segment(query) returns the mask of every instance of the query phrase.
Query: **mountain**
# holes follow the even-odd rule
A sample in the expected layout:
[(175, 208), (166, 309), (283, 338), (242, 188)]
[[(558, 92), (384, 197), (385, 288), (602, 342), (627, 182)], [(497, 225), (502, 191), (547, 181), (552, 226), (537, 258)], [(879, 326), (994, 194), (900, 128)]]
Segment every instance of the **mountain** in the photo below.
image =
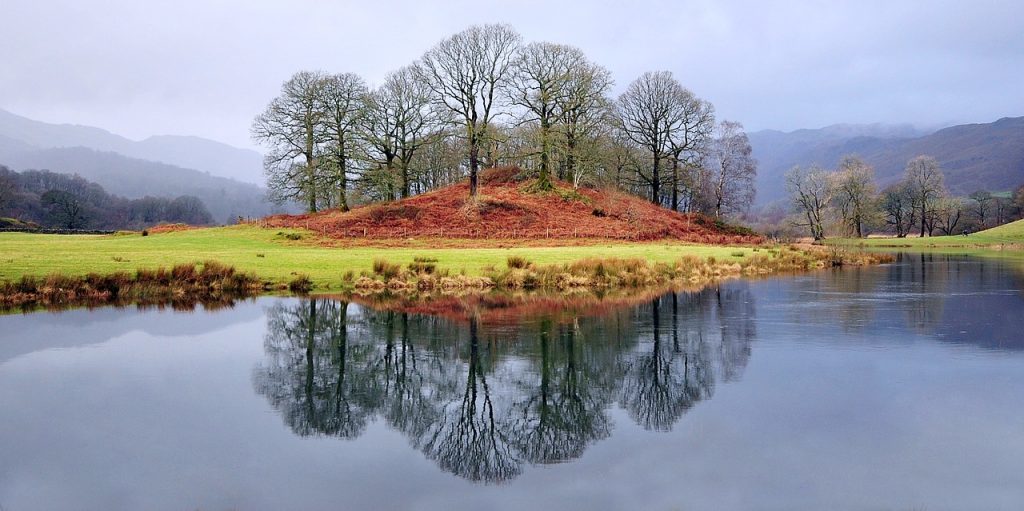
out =
[(141, 141), (134, 141), (95, 127), (65, 124), (52, 124), (26, 118), (0, 109), (0, 149), (5, 148), (5, 139), (25, 145), (21, 150), (83, 147), (99, 151), (115, 152), (125, 156), (208, 172), (215, 176), (235, 179), (246, 183), (263, 184), (262, 157), (257, 151), (238, 148), (218, 142), (193, 136), (154, 136)]
[(167, 197), (171, 198), (183, 195), (192, 195), (201, 199), (217, 223), (229, 222), (239, 216), (258, 217), (283, 210), (266, 201), (264, 189), (256, 185), (211, 175), (207, 173), (157, 162), (131, 158), (112, 152), (98, 151), (81, 147), (26, 150), (18, 150), (17, 144), (11, 151), (5, 150), (5, 139), (0, 136), (0, 163), (18, 171), (32, 169), (77, 174), (86, 179), (97, 183), (110, 193), (132, 199), (147, 196)]
[(957, 125), (929, 133), (922, 133), (909, 126), (865, 125), (838, 125), (815, 130), (799, 130), (791, 132), (769, 130), (749, 133), (754, 156), (758, 160), (757, 203), (764, 204), (785, 198), (784, 173), (794, 166), (816, 164), (833, 169), (844, 155), (855, 154), (874, 166), (878, 183), (882, 187), (897, 182), (901, 177), (907, 161), (921, 154), (933, 156), (938, 160), (946, 176), (946, 183), (952, 194), (965, 195), (978, 189), (997, 191), (1008, 190), (1024, 183), (1024, 117), (1001, 119), (992, 123)]

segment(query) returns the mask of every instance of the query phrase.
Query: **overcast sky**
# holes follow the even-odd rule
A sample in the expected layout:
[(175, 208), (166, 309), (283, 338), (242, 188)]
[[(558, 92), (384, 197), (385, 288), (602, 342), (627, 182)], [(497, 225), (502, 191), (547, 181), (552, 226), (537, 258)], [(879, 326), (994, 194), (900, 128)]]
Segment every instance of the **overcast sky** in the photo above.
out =
[(836, 123), (907, 122), (927, 127), (1024, 115), (1024, 1), (853, 1), (849, 2), (691, 1), (450, 1), (443, 8), (426, 1), (194, 0), (3, 0), (0, 10), (0, 107), (34, 119), (99, 126), (137, 140), (153, 134), (198, 135), (249, 148), (249, 123), (293, 72), (307, 69), (359, 73), (373, 85), (388, 72), (413, 61), (438, 40), (477, 22), (510, 22), (527, 39), (574, 44), (614, 73), (616, 94), (644, 70), (670, 70), (686, 86), (715, 105), (720, 118), (739, 120), (750, 130), (819, 127)]

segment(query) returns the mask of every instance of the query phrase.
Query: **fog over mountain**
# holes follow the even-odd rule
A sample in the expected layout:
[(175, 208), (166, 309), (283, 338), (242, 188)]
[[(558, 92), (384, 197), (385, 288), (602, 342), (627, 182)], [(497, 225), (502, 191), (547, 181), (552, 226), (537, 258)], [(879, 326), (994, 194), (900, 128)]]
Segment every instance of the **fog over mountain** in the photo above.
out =
[(946, 183), (951, 192), (958, 195), (966, 195), (976, 190), (1005, 191), (1024, 183), (1024, 117), (1007, 117), (990, 123), (957, 125), (930, 132), (922, 132), (909, 125), (839, 125), (818, 129), (804, 129), (786, 133), (773, 130), (758, 131), (749, 134), (754, 156), (758, 161), (757, 204), (765, 204), (785, 198), (784, 173), (796, 165), (806, 166), (814, 164), (833, 169), (844, 155), (857, 155), (875, 167), (876, 180), (882, 187), (894, 183), (902, 176), (907, 161), (919, 155), (929, 155), (937, 158), (946, 176)]
[(256, 185), (211, 175), (207, 173), (157, 162), (126, 157), (115, 152), (101, 151), (80, 147), (42, 149), (5, 153), (0, 142), (0, 163), (18, 171), (33, 169), (78, 175), (98, 184), (111, 193), (131, 199), (149, 196), (172, 198), (183, 195), (197, 196), (204, 203), (216, 222), (229, 223), (239, 216), (248, 217), (264, 216), (284, 209), (267, 202), (265, 189)]
[(133, 158), (153, 161), (206, 172), (214, 176), (234, 179), (253, 184), (263, 184), (262, 165), (262, 156), (254, 150), (237, 148), (220, 142), (193, 136), (158, 135), (137, 142), (97, 127), (68, 124), (54, 124), (37, 121), (0, 109), (0, 147), (5, 153), (46, 149), (81, 147), (102, 151), (114, 152)]
[(109, 192), (131, 199), (151, 196), (172, 198), (183, 195), (199, 197), (218, 223), (231, 222), (239, 216), (256, 217), (287, 210), (269, 203), (263, 186), (262, 156), (257, 152), (198, 137), (188, 136), (153, 136), (141, 141), (135, 141), (96, 127), (38, 122), (0, 109), (0, 163), (16, 170), (42, 170), (79, 175), (100, 185)]

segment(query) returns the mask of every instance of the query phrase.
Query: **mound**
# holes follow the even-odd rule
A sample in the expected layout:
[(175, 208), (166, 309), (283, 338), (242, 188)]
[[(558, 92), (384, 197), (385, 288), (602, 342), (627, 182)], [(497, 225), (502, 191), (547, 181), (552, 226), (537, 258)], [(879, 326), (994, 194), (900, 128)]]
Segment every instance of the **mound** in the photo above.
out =
[(512, 166), (482, 171), (480, 194), (475, 202), (469, 200), (468, 183), (462, 183), (398, 201), (368, 205), (345, 212), (334, 210), (302, 215), (280, 215), (266, 218), (268, 227), (306, 228), (336, 238), (400, 239), (406, 238), (493, 239), (598, 239), (647, 240), (671, 239), (691, 242), (720, 244), (759, 243), (763, 238), (745, 229), (731, 227), (699, 214), (685, 214), (671, 211), (634, 196), (616, 191), (580, 188), (576, 190), (566, 183), (555, 182), (555, 190), (540, 192), (531, 191), (532, 180), (519, 180), (520, 171)]

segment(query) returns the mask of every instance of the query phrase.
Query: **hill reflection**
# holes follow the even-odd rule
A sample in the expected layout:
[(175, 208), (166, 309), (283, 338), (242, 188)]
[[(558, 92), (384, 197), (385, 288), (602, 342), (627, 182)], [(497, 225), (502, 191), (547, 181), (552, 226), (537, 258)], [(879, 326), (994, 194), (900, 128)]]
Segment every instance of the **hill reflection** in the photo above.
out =
[(609, 436), (613, 426), (608, 410), (621, 406), (636, 423), (649, 430), (668, 431), (696, 404), (713, 396), (716, 381), (739, 378), (746, 364), (755, 333), (752, 295), (743, 285), (647, 297), (643, 304), (601, 310), (600, 315), (588, 315), (575, 304), (567, 308), (531, 307), (532, 313), (512, 321), (505, 302), (496, 322), (485, 307), (460, 309), (460, 313), (449, 317), (370, 308), (335, 299), (310, 299), (288, 304), (278, 303), (269, 310), (264, 362), (254, 370), (254, 385), (296, 434), (353, 438), (360, 435), (371, 420), (380, 420), (409, 439), (411, 445), (446, 471), (469, 480), (496, 483), (516, 477), (527, 464), (559, 463), (579, 458), (589, 446)]

